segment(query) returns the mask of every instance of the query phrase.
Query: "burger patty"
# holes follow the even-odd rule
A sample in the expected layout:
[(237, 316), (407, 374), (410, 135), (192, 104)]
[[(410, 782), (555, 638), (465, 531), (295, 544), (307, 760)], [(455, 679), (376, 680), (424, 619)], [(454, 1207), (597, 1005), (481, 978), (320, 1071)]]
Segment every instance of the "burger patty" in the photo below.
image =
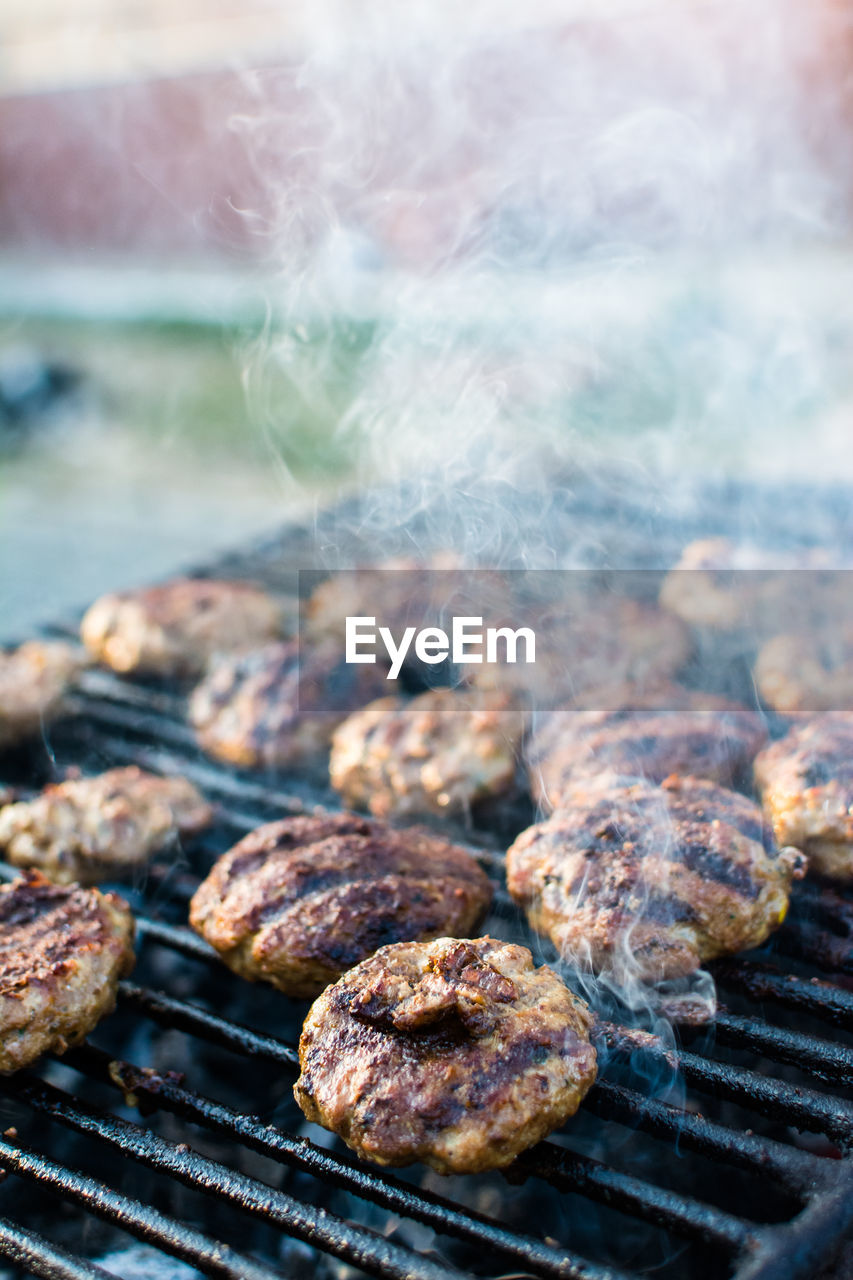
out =
[(258, 828), (220, 858), (191, 901), (190, 923), (219, 953), (225, 964), (244, 978), (265, 980), (291, 996), (310, 997), (383, 944), (403, 940), (435, 938), (451, 930), (464, 933), (483, 920), (493, 895), (490, 882), (473, 857), (463, 849), (420, 829), (396, 830), (380, 822), (346, 813), (291, 817)]
[(83, 655), (69, 645), (59, 642), (30, 641), (11, 651), (0, 653), (0, 750), (39, 732), (43, 724), (61, 712), (63, 699), (73, 678), (84, 665)]
[(0, 847), (8, 860), (16, 866), (37, 868), (56, 883), (90, 883), (129, 873), (177, 836), (190, 836), (206, 828), (212, 819), (212, 810), (194, 786), (183, 777), (162, 778), (133, 766), (114, 769), (93, 777), (77, 778), (47, 787), (37, 798), (0, 809)]
[(299, 1048), (301, 1073), (293, 1092), (307, 1118), (339, 1135), (360, 1157), (396, 1167), (420, 1160), (442, 1174), (468, 1173), (503, 1167), (574, 1114), (596, 1077), (596, 1053), (589, 1040), (593, 1019), (585, 1004), (574, 996), (549, 967), (535, 968), (528, 949), (485, 936), (468, 942), (445, 936), (431, 942), (403, 942), (383, 947), (326, 990), (312, 1006), (304, 1025)]
[(271, 644), (261, 649), (220, 659), (190, 696), (189, 717), (203, 749), (214, 757), (242, 767), (284, 768), (316, 760), (327, 751), (334, 728), (356, 708), (397, 686), (386, 678), (386, 670), (378, 664), (347, 665), (335, 642), (322, 642), (301, 659), (298, 641)]
[(697, 540), (686, 546), (679, 561), (666, 577), (661, 589), (660, 600), (664, 607), (690, 625), (718, 632), (733, 631), (742, 628), (764, 635), (783, 629), (802, 616), (804, 607), (819, 611), (837, 604), (843, 580), (830, 566), (830, 555), (825, 548), (781, 552), (746, 543), (738, 544), (723, 537)]
[(792, 880), (805, 874), (805, 859), (795, 849), (765, 849), (761, 811), (750, 799), (704, 780), (672, 777), (658, 787), (650, 783), (616, 784), (606, 792), (594, 791), (519, 835), (507, 854), (507, 879), (511, 895), (525, 910), (532, 927), (550, 937), (560, 953), (597, 971), (612, 971), (621, 982), (635, 976), (648, 982), (690, 974), (704, 961), (759, 945), (785, 919)]
[(509, 689), (541, 708), (563, 705), (594, 709), (613, 705), (614, 699), (626, 684), (650, 688), (673, 676), (684, 664), (690, 653), (689, 634), (681, 621), (653, 604), (620, 596), (589, 592), (554, 609), (551, 605), (538, 615), (534, 607), (524, 613), (525, 625), (535, 631), (535, 661), (478, 665), (471, 668), (470, 682), (479, 689)]
[(568, 805), (578, 788), (585, 792), (594, 782), (612, 786), (614, 779), (644, 779), (658, 784), (672, 774), (686, 774), (728, 784), (742, 774), (766, 739), (765, 725), (759, 714), (714, 695), (670, 687), (660, 690), (644, 709), (629, 702), (615, 710), (556, 711), (546, 718), (532, 738), (526, 752), (531, 790), (537, 802), (552, 809)]
[(782, 714), (814, 713), (828, 711), (853, 711), (853, 627), (849, 622), (840, 625), (816, 619), (808, 631), (783, 634), (772, 638), (763, 645), (758, 654), (755, 667), (755, 682), (760, 694), (767, 704)]
[(767, 746), (755, 760), (755, 778), (761, 794), (765, 813), (774, 830), (778, 842), (793, 845), (807, 854), (810, 868), (823, 875), (845, 881), (853, 881), (853, 713), (838, 712), (826, 714), (791, 728), (785, 737)]
[(114, 1006), (118, 981), (133, 968), (133, 919), (127, 904), (119, 897), (74, 885), (57, 886), (35, 871), (0, 889), (0, 1073), (8, 1074), (28, 1065), (47, 1051), (61, 1053), (84, 1038)]
[(103, 596), (88, 609), (81, 624), (81, 636), (88, 650), (99, 661), (121, 673), (185, 677), (201, 674), (213, 653), (233, 651), (264, 643), (282, 634), (282, 607), (260, 588), (241, 582), (188, 579), (177, 579), (158, 586)]
[(515, 779), (516, 751), (524, 729), (521, 713), (507, 694), (484, 694), (474, 700), (447, 688), (428, 691), (410, 700), (394, 697), (382, 698), (359, 710), (338, 726), (333, 736), (330, 763), (331, 784), (350, 806), (366, 809), (378, 817), (467, 814), (476, 803), (511, 790)]

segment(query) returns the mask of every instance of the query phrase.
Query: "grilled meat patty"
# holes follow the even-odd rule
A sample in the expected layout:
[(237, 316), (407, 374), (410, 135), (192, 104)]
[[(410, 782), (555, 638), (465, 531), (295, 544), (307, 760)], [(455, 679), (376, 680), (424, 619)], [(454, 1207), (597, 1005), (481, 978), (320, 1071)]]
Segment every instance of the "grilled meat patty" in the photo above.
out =
[(470, 683), (480, 689), (506, 689), (523, 696), (539, 707), (574, 706), (595, 709), (613, 705), (614, 699), (625, 684), (651, 688), (674, 675), (690, 655), (688, 632), (681, 621), (652, 604), (629, 598), (589, 592), (555, 609), (549, 605), (539, 616), (533, 608), (524, 614), (525, 624), (535, 631), (535, 661), (478, 665), (470, 668)]
[(203, 749), (216, 758), (244, 767), (279, 769), (315, 761), (327, 751), (333, 730), (344, 718), (367, 701), (396, 688), (396, 682), (386, 680), (386, 669), (378, 664), (347, 665), (335, 642), (322, 642), (301, 658), (298, 641), (289, 641), (218, 660), (192, 694), (188, 714)]
[(772, 638), (763, 645), (758, 654), (755, 667), (755, 681), (759, 692), (768, 705), (782, 714), (816, 713), (827, 711), (853, 711), (853, 624), (827, 624), (817, 619), (809, 631), (783, 634)]
[(59, 642), (30, 641), (11, 651), (0, 652), (0, 750), (39, 732), (42, 725), (61, 712), (63, 699), (73, 678), (86, 663), (83, 654), (69, 645)]
[(57, 886), (35, 871), (0, 889), (0, 1073), (8, 1074), (28, 1065), (48, 1050), (61, 1053), (84, 1038), (114, 1006), (118, 981), (133, 968), (133, 919), (127, 904), (119, 897), (74, 885)]
[(838, 712), (825, 714), (791, 728), (785, 737), (768, 745), (755, 760), (755, 778), (761, 793), (765, 814), (772, 826), (778, 842), (795, 846), (807, 854), (810, 868), (823, 875), (845, 881), (853, 881), (853, 713)]
[(329, 813), (289, 818), (260, 827), (220, 858), (191, 901), (190, 922), (233, 971), (251, 980), (263, 979), (292, 996), (311, 997), (381, 945), (402, 940), (435, 938), (451, 931), (466, 933), (484, 918), (492, 897), (491, 883), (474, 859), (463, 849), (420, 829), (397, 830), (358, 815)]
[(698, 540), (687, 545), (674, 569), (666, 576), (660, 592), (660, 602), (669, 611), (690, 625), (718, 632), (734, 631), (743, 628), (765, 635), (784, 629), (800, 618), (805, 607), (819, 612), (837, 605), (842, 578), (831, 569), (831, 557), (825, 548), (781, 552), (746, 543), (738, 544), (721, 537)]
[(299, 1043), (301, 1073), (293, 1092), (306, 1117), (339, 1135), (361, 1157), (394, 1167), (420, 1160), (442, 1174), (468, 1173), (503, 1167), (573, 1115), (596, 1077), (596, 1054), (589, 1040), (593, 1019), (585, 1004), (574, 996), (549, 967), (535, 968), (528, 949), (485, 936), (468, 942), (446, 937), (430, 942), (404, 942), (383, 947), (324, 991), (308, 1013)]
[(546, 717), (530, 741), (526, 752), (531, 789), (537, 802), (549, 808), (568, 807), (576, 790), (587, 791), (594, 782), (611, 786), (614, 779), (644, 779), (658, 784), (672, 774), (687, 774), (729, 784), (745, 770), (767, 737), (763, 719), (756, 713), (720, 697), (670, 686), (640, 706), (630, 696), (623, 706), (610, 710), (558, 710)]
[(247, 583), (198, 579), (177, 579), (154, 587), (103, 596), (88, 609), (81, 624), (81, 636), (88, 650), (99, 661), (121, 673), (186, 677), (201, 674), (212, 654), (243, 649), (279, 637), (282, 627), (282, 608), (262, 589)]
[(38, 868), (55, 883), (90, 883), (130, 873), (175, 837), (196, 834), (212, 821), (212, 810), (194, 786), (183, 777), (162, 778), (131, 766), (113, 769), (93, 777), (75, 778), (48, 787), (35, 799), (0, 808), (0, 848), (7, 860), (17, 866)]
[(330, 763), (331, 783), (349, 805), (366, 809), (378, 817), (468, 813), (477, 802), (509, 791), (514, 784), (516, 750), (523, 731), (523, 716), (507, 694), (484, 694), (472, 699), (447, 688), (432, 690), (410, 700), (393, 697), (375, 700), (340, 724), (333, 735)]
[(761, 812), (751, 800), (701, 779), (669, 778), (660, 787), (649, 783), (615, 785), (606, 792), (596, 790), (522, 833), (507, 853), (507, 878), (510, 892), (536, 930), (549, 936), (561, 954), (589, 964), (595, 972), (612, 971), (621, 981), (633, 974), (648, 982), (690, 974), (704, 961), (759, 945), (786, 917), (791, 880), (804, 875), (805, 859), (794, 849), (765, 849)]

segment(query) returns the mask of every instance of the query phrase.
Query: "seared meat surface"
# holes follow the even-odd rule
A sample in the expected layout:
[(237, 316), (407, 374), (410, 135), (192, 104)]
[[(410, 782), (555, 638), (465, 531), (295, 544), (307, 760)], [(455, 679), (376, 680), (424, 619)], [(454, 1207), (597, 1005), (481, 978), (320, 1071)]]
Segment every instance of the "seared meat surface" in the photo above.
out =
[(334, 731), (330, 761), (331, 783), (349, 805), (368, 810), (378, 817), (468, 813), (477, 802), (509, 791), (514, 783), (516, 751), (523, 731), (523, 716), (508, 695), (497, 693), (471, 698), (447, 688), (432, 690), (410, 700), (392, 697), (379, 699), (351, 715)]
[(816, 619), (808, 630), (798, 633), (787, 633), (772, 638), (763, 645), (758, 654), (755, 669), (755, 681), (759, 692), (768, 705), (783, 714), (853, 711), (853, 626)]
[(81, 638), (94, 658), (121, 673), (187, 677), (201, 674), (212, 654), (243, 649), (274, 639), (282, 633), (282, 608), (266, 592), (248, 583), (200, 579), (177, 579), (154, 587), (106, 595), (95, 602), (86, 613), (81, 624)]
[(63, 699), (73, 678), (86, 662), (82, 653), (69, 645), (59, 642), (30, 641), (11, 651), (0, 652), (0, 750), (39, 732), (43, 724), (61, 712)]
[(593, 1020), (589, 1010), (548, 967), (535, 968), (528, 949), (485, 936), (468, 942), (445, 936), (433, 942), (406, 942), (383, 947), (324, 991), (308, 1013), (300, 1041), (301, 1074), (293, 1091), (307, 1118), (338, 1134), (361, 1157), (393, 1167), (420, 1160), (442, 1174), (468, 1173), (503, 1167), (573, 1115), (596, 1077), (596, 1054), (589, 1041)]
[(7, 860), (17, 866), (37, 868), (55, 882), (91, 884), (100, 880), (126, 875), (179, 835), (191, 835), (205, 828), (212, 819), (212, 809), (187, 779), (158, 777), (131, 765), (91, 777), (74, 778), (48, 787), (35, 799), (0, 808), (0, 848)]
[(761, 793), (765, 814), (772, 826), (778, 842), (793, 845), (807, 853), (810, 868), (823, 875), (845, 881), (853, 881), (853, 713), (838, 712), (826, 714), (791, 728), (785, 737), (768, 745), (755, 760), (755, 778)]
[(619, 981), (634, 975), (648, 982), (690, 974), (704, 961), (759, 945), (786, 917), (791, 881), (804, 875), (805, 859), (793, 849), (765, 849), (760, 809), (749, 799), (703, 780), (688, 777), (667, 779), (662, 786), (640, 783), (596, 790), (519, 835), (507, 854), (507, 880), (512, 897), (525, 909), (532, 927), (549, 936), (561, 953), (600, 971), (612, 971)]
[(38, 873), (33, 873), (0, 888), (0, 1073), (9, 1074), (27, 1065), (49, 1050), (60, 1053), (82, 1040), (115, 1005), (117, 983), (133, 968), (133, 920), (127, 904), (118, 896), (76, 886), (56, 886)]
[(526, 751), (531, 789), (538, 804), (552, 808), (568, 806), (578, 786), (585, 793), (595, 781), (610, 786), (614, 779), (642, 779), (659, 783), (672, 774), (687, 774), (729, 784), (744, 771), (767, 737), (763, 719), (756, 713), (723, 698), (671, 686), (641, 707), (630, 700), (616, 710), (557, 710), (543, 718)]
[(386, 679), (386, 669), (378, 664), (345, 665), (340, 648), (333, 642), (321, 642), (301, 658), (298, 641), (289, 641), (219, 660), (190, 696), (189, 717), (203, 749), (216, 758), (244, 767), (283, 768), (315, 761), (327, 751), (333, 730), (346, 716), (366, 702), (396, 688), (396, 683)]
[(191, 901), (190, 922), (232, 970), (251, 980), (263, 979), (292, 996), (312, 996), (381, 945), (402, 940), (435, 938), (451, 931), (466, 933), (484, 918), (492, 897), (491, 883), (474, 859), (463, 849), (421, 829), (396, 830), (380, 822), (355, 815), (330, 813), (289, 818), (258, 828), (220, 858)]

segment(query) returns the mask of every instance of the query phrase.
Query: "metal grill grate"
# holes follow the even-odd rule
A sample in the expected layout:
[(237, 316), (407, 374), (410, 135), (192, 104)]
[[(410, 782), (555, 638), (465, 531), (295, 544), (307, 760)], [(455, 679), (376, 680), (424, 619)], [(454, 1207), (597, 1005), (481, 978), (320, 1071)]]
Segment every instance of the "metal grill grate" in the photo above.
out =
[[(297, 1113), (278, 1115), (297, 1070), (295, 1039), (304, 1008), (244, 983), (223, 968), (209, 947), (180, 922), (200, 872), (240, 834), (272, 816), (334, 801), (322, 786), (288, 779), (289, 790), (223, 769), (201, 757), (183, 720), (183, 702), (173, 693), (90, 671), (83, 681), (72, 716), (50, 739), (59, 765), (82, 759), (96, 768), (132, 761), (156, 771), (189, 775), (219, 804), (219, 825), (178, 867), (158, 865), (132, 895), (139, 918), (140, 981), (122, 983), (118, 1010), (85, 1045), (44, 1068), (0, 1081), (0, 1097), (15, 1123), (0, 1139), (0, 1167), (46, 1204), (73, 1206), (72, 1213), (55, 1212), (64, 1242), (51, 1245), (41, 1234), (53, 1220), (24, 1194), (8, 1197), (19, 1221), (0, 1220), (0, 1255), (29, 1275), (93, 1280), (107, 1273), (87, 1257), (85, 1222), (97, 1218), (210, 1276), (249, 1280), (322, 1271), (324, 1254), (370, 1275), (427, 1280), (470, 1274), (512, 1274), (597, 1280), (635, 1275), (637, 1259), (669, 1258), (662, 1275), (733, 1276), (740, 1280), (812, 1280), (853, 1224), (853, 996), (841, 976), (853, 967), (853, 903), (836, 891), (807, 886), (790, 921), (762, 956), (719, 963), (714, 971), (725, 1001), (713, 1030), (676, 1049), (609, 1022), (599, 1027), (605, 1068), (577, 1118), (588, 1140), (576, 1140), (576, 1125), (518, 1158), (507, 1177), (456, 1179), (438, 1190), (417, 1171), (402, 1176), (363, 1164), (338, 1145), (328, 1148), (304, 1137)], [(224, 568), (281, 586), (280, 547), (275, 543)], [(501, 889), (492, 930), (518, 927), (515, 909)], [(486, 869), (498, 873), (501, 858), (483, 833), (480, 852)], [(252, 1081), (260, 1069), (280, 1085), (271, 1103)], [(318, 1254), (281, 1252), (283, 1238), (314, 1247)], [(612, 1242), (621, 1232), (636, 1242), (621, 1261)], [(230, 1014), (248, 1009), (257, 1031)], [(176, 1052), (185, 1076), (167, 1070)]]

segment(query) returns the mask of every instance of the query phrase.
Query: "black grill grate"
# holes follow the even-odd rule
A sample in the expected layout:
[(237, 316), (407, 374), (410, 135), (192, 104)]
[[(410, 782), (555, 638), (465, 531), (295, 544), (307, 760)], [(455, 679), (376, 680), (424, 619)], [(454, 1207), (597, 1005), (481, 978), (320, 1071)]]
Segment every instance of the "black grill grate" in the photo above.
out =
[[(733, 1276), (740, 1280), (812, 1280), (853, 1225), (853, 996), (843, 977), (853, 967), (853, 904), (839, 892), (806, 886), (790, 921), (762, 956), (720, 963), (715, 973), (725, 1001), (714, 1028), (676, 1049), (609, 1022), (601, 1024), (604, 1070), (581, 1110), (595, 1142), (576, 1140), (576, 1126), (519, 1157), (505, 1181), (496, 1175), (441, 1184), (364, 1165), (338, 1144), (328, 1148), (308, 1139), (284, 1100), (296, 1073), (295, 1037), (303, 1009), (231, 976), (181, 920), (199, 873), (240, 834), (272, 816), (333, 802), (323, 785), (243, 776), (203, 759), (184, 723), (182, 701), (174, 693), (90, 671), (81, 686), (72, 717), (50, 736), (57, 767), (82, 759), (94, 768), (127, 762), (194, 778), (219, 805), (218, 828), (176, 866), (157, 865), (133, 894), (138, 913), (141, 982), (122, 983), (118, 1013), (95, 1032), (92, 1042), (39, 1070), (0, 1081), (0, 1095), (14, 1122), (0, 1141), (0, 1168), (49, 1203), (72, 1206), (55, 1212), (64, 1241), (49, 1244), (51, 1214), (27, 1213), (27, 1196), (9, 1197), (19, 1222), (0, 1219), (0, 1255), (27, 1275), (94, 1279), (107, 1273), (86, 1257), (87, 1232), (78, 1223), (97, 1218), (208, 1275), (252, 1280), (283, 1275), (331, 1274), (324, 1255), (371, 1275), (428, 1280), (463, 1275), (526, 1275), (601, 1280), (636, 1275), (649, 1239), (666, 1276)], [(278, 543), (224, 568), (290, 588)], [(493, 931), (519, 926), (506, 892), (498, 894)], [(252, 1082), (262, 1067), (282, 1084), (272, 1104)], [(501, 858), (481, 832), (483, 864), (495, 874)], [(611, 1238), (622, 1232), (635, 1242), (621, 1261)], [(727, 1190), (739, 1178), (756, 1191), (754, 1200)], [(246, 1008), (262, 1029), (253, 1030), (229, 1012)], [(287, 1253), (284, 1237), (318, 1252)], [(166, 1065), (177, 1050), (184, 1076), (170, 1073)], [(594, 1231), (584, 1221), (598, 1211), (605, 1215)]]

